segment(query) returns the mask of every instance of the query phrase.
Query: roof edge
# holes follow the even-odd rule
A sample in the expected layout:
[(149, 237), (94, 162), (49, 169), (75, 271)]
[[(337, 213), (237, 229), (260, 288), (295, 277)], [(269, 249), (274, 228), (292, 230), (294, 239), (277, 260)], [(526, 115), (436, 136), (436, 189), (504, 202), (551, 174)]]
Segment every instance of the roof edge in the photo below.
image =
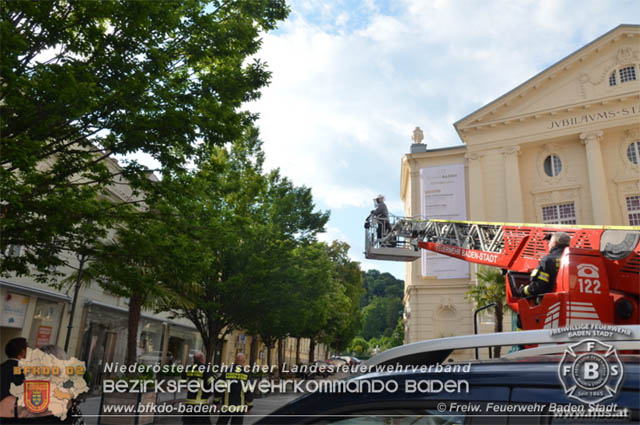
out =
[(453, 123), (453, 126), (462, 142), (466, 144), (462, 136), (458, 127), (459, 124), (481, 111), (499, 102), (530, 83), (553, 68), (559, 65), (571, 57), (601, 41), (615, 32), (623, 28), (634, 29), (640, 29), (640, 24), (620, 24), (583, 46), (560, 59), (512, 89), (497, 98), (475, 110)]

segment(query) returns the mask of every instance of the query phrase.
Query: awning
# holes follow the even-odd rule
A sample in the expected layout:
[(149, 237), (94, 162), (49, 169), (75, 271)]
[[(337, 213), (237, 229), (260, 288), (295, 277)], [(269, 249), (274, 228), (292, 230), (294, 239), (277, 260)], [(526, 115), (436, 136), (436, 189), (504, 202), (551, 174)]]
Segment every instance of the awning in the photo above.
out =
[(0, 280), (0, 287), (4, 287), (9, 290), (21, 293), (27, 295), (33, 295), (42, 298), (57, 301), (71, 302), (71, 298), (70, 296), (53, 291), (44, 289), (27, 286), (26, 285), (2, 280)]
[[(174, 321), (170, 319), (162, 318), (148, 314), (142, 313), (140, 318), (142, 318), (168, 324), (172, 326), (182, 327), (191, 331), (197, 331), (197, 327), (187, 325)], [(96, 306), (102, 308), (108, 309), (128, 314), (128, 310), (125, 308), (115, 306), (97, 301), (87, 299), (85, 302), (85, 306)]]

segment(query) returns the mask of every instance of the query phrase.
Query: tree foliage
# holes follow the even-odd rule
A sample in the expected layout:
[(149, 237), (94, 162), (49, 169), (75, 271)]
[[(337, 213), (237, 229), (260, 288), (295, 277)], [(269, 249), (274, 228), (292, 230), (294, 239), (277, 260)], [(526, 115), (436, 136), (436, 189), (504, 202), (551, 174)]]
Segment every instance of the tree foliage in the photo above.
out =
[(168, 254), (169, 250), (164, 232), (166, 228), (158, 222), (137, 215), (130, 218), (127, 222), (123, 222), (114, 235), (106, 240), (99, 242), (95, 248), (93, 257), (87, 273), (111, 294), (128, 299), (128, 326), (126, 364), (134, 364), (137, 359), (137, 340), (138, 326), (143, 308), (152, 308), (164, 302), (164, 299), (177, 296), (166, 285), (164, 267), (173, 260)]
[[(503, 332), (503, 326), (504, 308), (506, 308), (506, 294), (505, 277), (500, 269), (494, 267), (480, 266), (477, 273), (477, 284), (472, 286), (466, 294), (467, 299), (472, 300), (477, 308), (496, 302), (496, 307), (493, 308), (494, 314), (494, 332)], [(494, 357), (500, 357), (500, 347), (494, 347)]]
[(348, 348), (348, 351), (357, 357), (369, 357), (369, 346), (368, 342), (364, 338), (357, 336), (351, 342)]
[(2, 262), (0, 272), (26, 274), (33, 268), (43, 271), (62, 262), (60, 252), (67, 247), (59, 242), (78, 239), (78, 221), (86, 218), (97, 229), (108, 228), (104, 214), (117, 214), (115, 206), (101, 204), (99, 195), (108, 196), (107, 185), (118, 184), (119, 176), (146, 190), (148, 170), (134, 159), (122, 163), (120, 168), (109, 167), (109, 161), (133, 154), (146, 154), (158, 162), (163, 173), (181, 170), (191, 161), (208, 161), (212, 148), (240, 138), (257, 117), (241, 108), (243, 103), (257, 98), (270, 77), (265, 64), (257, 59), (249, 60), (260, 50), (260, 32), (271, 30), (288, 15), (284, 0), (100, 1), (60, 0), (35, 2), (4, 0), (0, 12), (0, 74), (2, 82), (0, 86), (0, 191), (3, 195), (1, 228), (3, 253), (8, 245), (26, 246), (27, 255)]
[(326, 323), (329, 309), (328, 298), (331, 289), (331, 265), (325, 244), (315, 242), (304, 242), (292, 249), (279, 255), (275, 258), (262, 252), (254, 254), (254, 258), (262, 258), (270, 267), (255, 267), (253, 271), (257, 278), (251, 279), (250, 291), (253, 295), (243, 315), (238, 318), (240, 323), (252, 333), (259, 335), (267, 347), (273, 348), (276, 342), (287, 336), (303, 337), (310, 332), (317, 331)]
[(394, 297), (375, 297), (371, 303), (363, 309), (363, 320), (364, 324), (361, 334), (365, 339), (370, 339), (375, 337), (390, 336), (395, 328), (399, 318), (402, 316), (403, 308), (402, 300)]
[(361, 300), (361, 306), (364, 307), (372, 302), (375, 297), (389, 297), (402, 299), (404, 292), (404, 281), (397, 279), (389, 273), (381, 273), (377, 270), (369, 270), (363, 273), (363, 282), (365, 293)]
[(333, 288), (330, 294), (328, 321), (316, 338), (321, 342), (327, 343), (337, 352), (344, 350), (359, 331), (362, 325), (361, 313), (359, 307), (359, 301), (364, 292), (362, 286), (362, 274), (358, 263), (351, 260), (348, 255), (349, 245), (343, 242), (334, 241), (328, 248), (329, 256), (332, 263), (332, 274)]
[[(263, 62), (255, 58), (261, 44), (260, 34), (273, 29), (289, 12), (284, 0), (87, 1), (54, 0), (43, 2), (5, 1), (0, 9), (0, 134), (1, 249), (17, 244), (26, 247), (25, 256), (2, 258), (0, 274), (35, 275), (46, 282), (54, 279), (53, 267), (67, 263), (67, 252), (93, 259), (86, 276), (95, 277), (110, 293), (129, 298), (130, 318), (128, 362), (134, 361), (136, 329), (142, 308), (155, 306), (191, 320), (201, 333), (210, 360), (226, 334), (238, 326), (259, 334), (268, 345), (287, 335), (311, 337), (340, 349), (346, 347), (361, 327), (359, 304), (362, 294), (362, 277), (358, 264), (350, 260), (346, 243), (322, 244), (315, 237), (328, 221), (328, 213), (316, 211), (310, 189), (296, 185), (277, 171), (265, 172), (254, 116), (241, 105), (257, 98), (271, 76)], [(159, 166), (151, 171), (132, 157), (150, 156)], [(133, 193), (123, 197), (118, 185), (133, 187)], [(155, 170), (162, 180), (148, 178)]]
[(303, 298), (297, 291), (301, 274), (295, 258), (300, 256), (299, 247), (313, 240), (317, 232), (322, 230), (329, 214), (316, 211), (309, 188), (298, 187), (275, 171), (264, 173), (262, 169), (262, 153), (256, 131), (251, 131), (236, 142), (225, 147), (213, 149), (210, 161), (192, 172), (170, 176), (163, 180), (164, 192), (154, 207), (165, 220), (167, 237), (176, 241), (172, 243), (172, 263), (168, 281), (175, 291), (183, 295), (180, 301), (165, 305), (178, 316), (191, 320), (201, 333), (208, 356), (211, 360), (227, 334), (237, 327), (247, 329), (252, 333), (259, 333), (266, 344), (273, 346), (276, 340), (291, 331), (302, 301), (291, 297)]
[(363, 277), (364, 287), (366, 291), (359, 302), (363, 308), (363, 327), (360, 335), (366, 339), (370, 339), (375, 337), (390, 336), (396, 326), (398, 319), (402, 316), (403, 306), (402, 300), (404, 293), (404, 282), (394, 277), (388, 273), (381, 273), (377, 270), (369, 270), (363, 273)]
[(384, 335), (380, 337), (376, 337), (372, 338), (368, 341), (370, 351), (369, 352), (370, 354), (377, 353), (387, 350), (394, 347), (402, 345), (404, 342), (404, 324), (402, 318), (399, 318), (392, 332), (388, 335)]

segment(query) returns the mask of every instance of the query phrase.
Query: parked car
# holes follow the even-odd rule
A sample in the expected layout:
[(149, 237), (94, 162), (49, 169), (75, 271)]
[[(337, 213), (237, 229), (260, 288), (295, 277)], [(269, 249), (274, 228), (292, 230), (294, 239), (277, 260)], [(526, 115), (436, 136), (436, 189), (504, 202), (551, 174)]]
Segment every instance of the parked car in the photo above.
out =
[(351, 356), (340, 356), (338, 357), (344, 360), (345, 360), (346, 364), (350, 366), (352, 366), (357, 365), (361, 363), (361, 361), (355, 357)]
[(334, 365), (326, 361), (315, 361), (309, 365), (309, 371), (302, 376), (306, 379), (311, 379), (319, 377), (322, 378), (326, 378), (334, 373)]
[[(506, 355), (502, 358), (483, 362), (449, 363), (444, 361), (453, 350), (435, 340), (398, 347), (395, 356), (388, 351), (362, 365), (378, 366), (403, 365), (409, 368), (400, 370), (369, 372), (349, 377), (341, 383), (355, 391), (317, 391), (306, 394), (261, 419), (258, 424), (377, 424), (486, 424), (611, 423), (638, 423), (640, 416), (640, 354), (622, 354), (614, 358), (610, 356), (601, 366), (608, 372), (597, 375), (605, 380), (612, 380), (601, 390), (605, 397), (610, 390), (614, 395), (601, 404), (583, 402), (570, 397), (576, 395), (575, 389), (568, 389), (560, 378), (559, 371), (569, 345), (549, 344), (552, 340), (547, 337), (547, 345)], [(496, 334), (496, 339), (506, 342), (493, 345), (523, 344), (531, 342), (514, 334), (527, 332)], [(640, 326), (628, 326), (635, 329), (631, 341), (625, 341), (617, 347), (634, 347), (635, 353), (640, 349)], [(477, 346), (485, 347), (491, 338), (483, 334), (470, 337)], [(461, 350), (475, 347), (464, 342), (464, 337), (445, 338), (458, 345)], [(588, 414), (592, 405), (595, 412), (602, 411), (602, 416), (579, 418), (575, 414)], [(380, 391), (369, 391), (373, 381), (378, 383)], [(568, 376), (574, 376), (573, 368), (568, 368)], [(577, 351), (576, 363), (584, 352)], [(420, 348), (430, 346), (424, 353)], [(592, 354), (594, 363), (600, 361)], [(606, 356), (601, 350), (599, 356)]]
[(347, 365), (347, 359), (346, 361), (343, 357), (339, 357), (335, 356), (337, 357), (333, 357), (327, 360), (326, 361), (331, 364), (335, 367), (339, 368), (345, 365)]

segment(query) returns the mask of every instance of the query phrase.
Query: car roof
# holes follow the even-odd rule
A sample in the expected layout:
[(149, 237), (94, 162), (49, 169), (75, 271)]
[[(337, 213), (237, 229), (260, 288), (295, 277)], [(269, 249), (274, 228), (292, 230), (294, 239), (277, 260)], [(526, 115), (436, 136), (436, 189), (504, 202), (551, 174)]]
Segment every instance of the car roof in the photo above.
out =
[[(546, 344), (552, 348), (562, 351), (563, 347), (557, 345), (561, 343), (570, 344), (578, 342), (569, 331), (562, 333), (555, 329), (541, 329), (528, 331), (458, 336), (422, 341), (392, 348), (381, 353), (364, 362), (365, 365), (389, 364), (414, 365), (426, 365), (444, 362), (451, 353), (456, 350), (475, 349), (484, 347)], [(629, 326), (616, 326), (617, 332), (610, 331), (608, 337), (599, 337), (599, 341), (605, 341), (610, 344), (622, 344), (633, 349), (640, 349), (640, 325), (631, 325)]]
[[(499, 359), (461, 363), (454, 363), (427, 365), (379, 365), (379, 369), (373, 368), (371, 372), (354, 374), (344, 379), (414, 379), (450, 376), (465, 377), (483, 385), (503, 385), (508, 382), (504, 378), (517, 376), (529, 385), (549, 386), (549, 377), (558, 378), (558, 368), (563, 356), (541, 356), (515, 360)], [(639, 377), (640, 373), (640, 356), (636, 355), (618, 356), (624, 365), (626, 386), (638, 389), (640, 385)]]
[[(404, 393), (400, 391), (384, 391), (377, 393), (361, 392), (357, 393), (316, 392), (303, 395), (273, 412), (271, 418), (265, 418), (259, 423), (297, 423), (289, 417), (285, 420), (281, 415), (306, 415), (323, 414), (327, 411), (345, 408), (354, 408), (360, 405), (397, 408), (401, 403), (425, 402), (429, 400), (450, 399), (495, 401), (505, 401), (518, 392), (521, 399), (546, 403), (550, 402), (569, 403), (558, 375), (559, 362), (562, 358), (554, 355), (540, 358), (521, 359), (513, 361), (493, 361), (439, 365), (444, 369), (448, 366), (470, 367), (470, 371), (446, 372), (435, 372), (436, 365), (432, 365), (431, 371), (422, 372), (425, 366), (418, 367), (416, 372), (410, 367), (402, 371), (380, 372), (373, 372), (345, 378), (348, 382), (366, 380), (384, 382), (393, 380), (400, 384), (400, 389), (409, 380), (426, 382), (432, 380), (467, 380), (471, 390), (470, 394), (422, 393)], [(624, 365), (624, 377), (620, 391), (626, 391), (626, 403), (637, 403), (640, 380), (640, 357), (636, 355), (619, 357)], [(633, 400), (629, 401), (629, 391)]]

